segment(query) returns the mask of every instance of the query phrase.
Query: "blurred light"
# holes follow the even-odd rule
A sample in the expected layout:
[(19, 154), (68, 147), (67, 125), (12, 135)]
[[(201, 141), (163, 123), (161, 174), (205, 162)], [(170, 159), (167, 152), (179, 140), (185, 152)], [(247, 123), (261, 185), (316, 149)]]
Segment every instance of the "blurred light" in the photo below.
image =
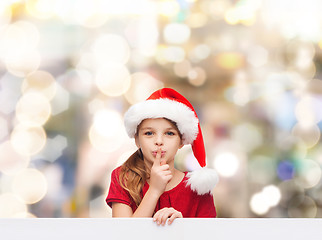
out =
[(176, 63), (181, 62), (184, 60), (185, 56), (185, 52), (183, 48), (181, 47), (169, 46), (171, 47), (159, 47), (156, 58), (159, 64), (164, 64), (170, 62)]
[(0, 116), (0, 141), (7, 136), (9, 132), (7, 120), (4, 118)]
[(28, 166), (30, 159), (28, 156), (25, 156), (18, 153), (14, 150), (10, 142), (11, 141), (6, 141), (0, 144), (0, 171), (1, 171), (5, 174), (9, 175), (13, 175), (20, 171)]
[(308, 78), (312, 78), (315, 76), (316, 72), (316, 68), (314, 63), (315, 47), (311, 42), (295, 40), (292, 40), (287, 43), (286, 53), (286, 57), (289, 62), (289, 64), (299, 72), (300, 72), (302, 76)]
[(197, 12), (195, 13), (191, 13), (187, 19), (187, 24), (188, 24), (190, 28), (199, 28), (205, 26), (208, 20), (208, 16), (207, 15), (202, 13)]
[(238, 71), (235, 76), (234, 79), (234, 86), (235, 84), (234, 92), (232, 98), (233, 102), (238, 105), (240, 106), (244, 106), (245, 105), (251, 100), (250, 93), (249, 84), (247, 80), (247, 75), (242, 71)]
[(267, 213), (271, 207), (272, 207), (276, 206), (279, 202), (281, 198), (281, 193), (279, 189), (275, 186), (274, 185), (271, 185), (264, 187), (261, 192), (254, 194), (251, 199), (250, 204), (251, 210), (255, 213), (259, 215), (263, 215)]
[(43, 173), (46, 179), (47, 185), (48, 187), (48, 191), (46, 195), (46, 198), (50, 198), (56, 202), (62, 202), (65, 197), (63, 193), (64, 185), (63, 187), (64, 177), (63, 167), (57, 164), (52, 164), (48, 166), (47, 166)]
[(116, 64), (109, 64), (111, 65), (106, 65), (106, 66), (99, 69), (96, 73), (95, 82), (99, 90), (103, 93), (108, 96), (119, 96), (125, 93), (129, 88), (131, 83), (131, 79), (130, 74), (128, 70), (125, 66)]
[(279, 189), (279, 188), (274, 185), (270, 185), (265, 187), (264, 187), (262, 191), (263, 195), (265, 195), (265, 197), (268, 202), (270, 206), (270, 207), (277, 206), (281, 199), (281, 193)]
[(169, 23), (164, 29), (164, 37), (166, 42), (170, 44), (182, 44), (188, 41), (190, 37), (191, 31), (190, 33), (190, 29), (186, 24), (180, 23)]
[(33, 92), (41, 93), (42, 94), (49, 100), (50, 100), (55, 96), (57, 87), (56, 84), (54, 77), (49, 73), (44, 71), (36, 71), (26, 76), (22, 84), (22, 93)]
[(49, 117), (51, 113), (51, 107), (49, 102), (47, 98), (43, 95), (36, 92), (32, 92), (24, 94), (17, 104), (16, 111), (16, 116), (19, 122), (27, 126), (34, 127), (43, 125), (49, 118)]
[[(265, 101), (266, 112), (268, 113), (269, 117), (274, 123), (278, 128), (285, 130), (288, 132), (290, 131), (296, 122), (294, 110), (297, 99), (293, 93), (287, 91), (285, 92), (277, 86), (272, 83), (272, 85), (267, 85), (263, 91)], [(269, 87), (271, 87), (271, 93), (265, 91)], [(280, 144), (281, 148), (285, 144)]]
[(187, 60), (183, 60), (182, 62), (175, 63), (174, 66), (174, 70), (175, 74), (179, 77), (183, 77), (181, 78), (187, 77), (189, 70), (190, 72), (191, 67), (191, 63)]
[(127, 136), (124, 128), (122, 119), (119, 113), (114, 111), (108, 110), (101, 110), (95, 114), (94, 118), (94, 122), (89, 131), (89, 136), (91, 144), (97, 149), (103, 152), (112, 152), (118, 149), (122, 144)]
[(102, 8), (104, 9), (104, 13), (108, 15), (117, 16), (132, 15), (136, 16), (141, 15), (156, 14), (155, 3), (154, 1), (144, 0), (138, 0), (134, 1), (130, 0), (121, 0), (117, 1), (111, 0), (101, 0)]
[(242, 55), (238, 53), (222, 53), (218, 55), (217, 55), (215, 59), (216, 62), (221, 68), (229, 70), (233, 70), (241, 68), (244, 64), (244, 60)]
[(36, 70), (40, 64), (40, 55), (35, 49), (39, 42), (39, 34), (38, 30), (35, 25), (29, 22), (25, 21), (17, 21), (6, 28), (0, 41), (0, 49), (1, 57), (5, 63), (8, 71), (17, 76), (22, 77), (31, 72)]
[[(232, 129), (231, 136), (233, 140), (238, 142), (243, 146), (245, 150), (249, 152), (252, 151), (263, 144), (263, 139), (262, 135), (259, 131), (259, 129), (255, 126), (249, 123), (243, 123), (239, 125)], [(244, 137), (247, 136), (247, 138)]]
[(311, 126), (321, 121), (322, 119), (322, 115), (321, 111), (319, 111), (322, 107), (322, 99), (317, 96), (311, 95), (307, 95), (303, 97), (302, 97), (300, 101), (297, 104), (295, 110), (295, 114), (297, 119), (303, 127), (304, 126)]
[(115, 62), (121, 64), (126, 64), (130, 57), (130, 49), (128, 45), (128, 44), (124, 38), (118, 35), (114, 34), (105, 34), (103, 35), (102, 35), (98, 38), (96, 40), (92, 46), (92, 51), (93, 51), (96, 62), (99, 66), (104, 66), (110, 62)]
[(188, 79), (189, 83), (195, 86), (201, 86), (205, 83), (207, 78), (205, 70), (199, 67), (195, 67), (195, 68), (190, 69), (188, 73)]
[(292, 152), (293, 155), (296, 156), (297, 159), (300, 159), (305, 158), (308, 152), (308, 150), (306, 146), (302, 140), (298, 138), (295, 138), (287, 132), (283, 131), (279, 131), (281, 132), (277, 133), (276, 140), (276, 145), (283, 151), (288, 152)]
[(45, 145), (46, 141), (46, 134), (43, 128), (41, 127), (29, 127), (22, 125), (17, 125), (13, 130), (11, 134), (11, 138), (10, 140), (13, 147), (16, 152), (22, 155), (29, 156), (30, 156), (35, 154), (42, 150)]
[(314, 113), (312, 107), (311, 100), (309, 97), (305, 97), (300, 100), (296, 106), (295, 110), (295, 114), (297, 119), (301, 124), (303, 126), (311, 126), (317, 122), (315, 118)]
[(282, 194), (281, 197), (280, 206), (287, 208), (289, 205), (290, 201), (296, 197), (304, 197), (304, 191), (303, 187), (301, 187), (297, 181), (291, 180), (287, 180), (282, 182), (278, 186)]
[(144, 101), (155, 91), (163, 87), (163, 82), (159, 81), (147, 73), (143, 72), (138, 72), (133, 74), (132, 73), (132, 78), (131, 85), (129, 89), (125, 94), (125, 96), (127, 100), (130, 104), (133, 104)]
[(93, 80), (93, 74), (89, 71), (85, 69), (79, 68), (80, 69), (76, 69), (70, 68), (72, 69), (67, 69), (63, 74), (58, 76), (56, 81), (60, 83), (70, 94), (79, 96), (85, 98), (90, 96), (94, 87)]
[(42, 156), (40, 157), (50, 162), (52, 162), (56, 161), (59, 157), (63, 155), (63, 151), (65, 150), (68, 145), (67, 138), (61, 135), (58, 135), (52, 138), (47, 138), (46, 144), (42, 151), (36, 155), (38, 156), (36, 157)]
[[(113, 8), (116, 5), (118, 5), (119, 1), (117, 4), (112, 4), (107, 0), (106, 1), (100, 0), (94, 0), (90, 2), (85, 0), (80, 0), (76, 2), (71, 1), (67, 2), (63, 0), (55, 0), (54, 13), (60, 18), (67, 24), (75, 24), (90, 28), (97, 28), (103, 25), (109, 19), (110, 15), (106, 11)], [(107, 6), (110, 4), (110, 8), (108, 10)]]
[(104, 100), (97, 98), (94, 99), (88, 103), (88, 109), (90, 114), (94, 114), (99, 111), (104, 109), (105, 108), (105, 104)]
[(277, 28), (283, 36), (288, 39), (293, 39), (297, 38), (314, 41), (318, 41), (321, 36), (321, 22), (320, 24), (321, 17), (320, 12), (321, 6), (321, 2), (318, 0), (313, 0), (303, 1), (299, 0), (293, 1), (285, 1), (271, 0), (269, 1), (262, 1), (261, 16), (265, 25), (270, 28)]
[(260, 67), (266, 64), (268, 60), (268, 51), (264, 48), (260, 46), (252, 46), (249, 50), (247, 54), (247, 60), (252, 66), (256, 67)]
[(123, 153), (122, 154), (117, 160), (117, 164), (115, 165), (120, 166), (136, 151), (134, 150), (129, 150), (131, 151), (127, 151)]
[(299, 138), (304, 142), (308, 149), (316, 145), (318, 142), (320, 138), (320, 130), (318, 126), (317, 125), (305, 126), (304, 126), (300, 123), (299, 123), (295, 125), (292, 130), (292, 135)]
[(290, 203), (288, 207), (288, 216), (292, 218), (315, 218), (317, 213), (317, 206), (314, 200), (311, 198), (307, 196), (301, 196), (293, 199)]
[(297, 179), (301, 185), (302, 186), (305, 188), (312, 188), (314, 187), (320, 182), (322, 173), (320, 165), (316, 162), (312, 160), (308, 159), (306, 159), (302, 161), (301, 160), (300, 164), (298, 172), (299, 172), (299, 175)]
[(0, 3), (0, 22), (2, 26), (4, 26), (10, 23), (12, 16), (12, 14), (11, 7), (7, 4), (2, 1)]
[(284, 93), (287, 87), (285, 83), (286, 76), (282, 74), (276, 73), (272, 73), (267, 76), (267, 78), (264, 83), (265, 87), (262, 87), (262, 94), (266, 101), (272, 103), (272, 108), (277, 102), (281, 101), (280, 99), (284, 97)]
[(1, 81), (0, 96), (0, 102), (6, 104), (0, 104), (0, 112), (7, 114), (11, 113), (15, 110), (16, 104), (19, 99), (21, 94), (20, 91), (21, 83), (21, 79), (15, 77), (10, 74), (5, 74), (0, 80)]
[[(134, 20), (130, 22), (124, 32), (128, 42), (134, 49), (131, 55), (131, 59), (133, 59), (134, 52), (136, 51), (146, 57), (153, 57), (155, 53), (158, 44), (159, 32), (158, 25), (156, 17), (149, 15), (144, 15), (139, 18)], [(134, 58), (134, 64), (137, 64), (135, 60)]]
[(54, 14), (55, 6), (56, 4), (54, 3), (58, 0), (27, 0), (26, 3), (26, 8), (29, 13), (30, 14), (34, 17), (41, 19), (46, 19), (51, 18)]
[(200, 6), (201, 10), (211, 17), (216, 20), (222, 20), (224, 17), (225, 13), (230, 7), (232, 3), (228, 1), (224, 0), (219, 0), (215, 1), (204, 1), (200, 2)]
[(46, 195), (47, 191), (47, 183), (46, 179), (43, 174), (39, 171), (35, 169), (25, 169), (16, 175), (14, 179), (12, 187), (15, 194), (22, 200), (27, 204), (33, 204), (39, 201)]
[(242, 23), (246, 25), (250, 25), (254, 23), (256, 19), (254, 6), (255, 7), (257, 7), (257, 6), (253, 4), (254, 2), (253, 0), (253, 3), (248, 4), (238, 4), (234, 7), (227, 10), (225, 14), (225, 19), (228, 24), (232, 24), (232, 25), (240, 23)]
[(102, 0), (93, 0), (89, 2), (90, 1), (84, 0), (78, 0), (77, 3), (77, 8), (76, 5), (73, 9), (74, 16), (76, 20), (80, 25), (91, 28), (97, 28), (105, 24), (109, 17), (109, 15), (105, 13), (104, 4)]
[(205, 44), (201, 44), (197, 46), (192, 50), (192, 51), (189, 57), (191, 57), (190, 58), (192, 62), (198, 62), (207, 58), (208, 58), (211, 53), (211, 50), (209, 46)]
[(119, 113), (115, 111), (107, 110), (102, 110), (100, 111), (95, 113), (93, 126), (100, 134), (104, 136), (109, 137), (113, 136), (117, 134), (122, 125), (122, 119)]
[(19, 57), (24, 56), (29, 53), (36, 48), (39, 42), (39, 33), (37, 27), (33, 24), (29, 22), (25, 21), (17, 21), (6, 28), (3, 36), (0, 40), (0, 47), (1, 57), (7, 62), (11, 63), (15, 60), (19, 60)]
[(262, 215), (266, 214), (269, 210), (270, 207), (269, 204), (267, 204), (265, 197), (262, 193), (256, 193), (251, 197), (250, 204), (251, 210), (258, 215)]
[(275, 170), (276, 166), (276, 164), (275, 160), (266, 156), (256, 155), (258, 156), (254, 156), (248, 164), (248, 173), (251, 181), (256, 183), (263, 184), (267, 184), (275, 180), (276, 174)]
[[(312, 43), (309, 43), (305, 44), (293, 44), (296, 45), (291, 47), (295, 48), (297, 49), (292, 49), (290, 50), (295, 50), (295, 54), (297, 54), (294, 56), (295, 60), (295, 65), (298, 69), (303, 70), (310, 68), (313, 62), (313, 60), (315, 53), (315, 48), (313, 44)], [(287, 47), (290, 48), (290, 46)]]
[(225, 19), (227, 23), (234, 25), (240, 22), (239, 21), (239, 20), (237, 12), (234, 8), (230, 8), (232, 9), (227, 10), (225, 14)]
[(179, 13), (180, 9), (179, 3), (175, 1), (169, 0), (166, 0), (162, 1), (158, 1), (157, 4), (157, 10), (159, 15), (167, 17), (175, 17)]
[(56, 84), (56, 94), (52, 100), (51, 103), (52, 115), (56, 115), (67, 110), (69, 107), (69, 92), (64, 89), (60, 84)]
[(41, 58), (40, 54), (36, 51), (31, 51), (29, 52), (23, 52), (18, 56), (19, 55), (12, 56), (5, 61), (8, 71), (14, 75), (20, 77), (24, 77), (30, 73), (37, 70), (39, 67), (41, 62)]
[(231, 177), (236, 174), (237, 171), (240, 165), (239, 160), (235, 154), (228, 152), (222, 152), (224, 153), (220, 153), (215, 157), (214, 164), (214, 165), (219, 174), (225, 177)]
[(318, 45), (320, 48), (321, 50), (322, 48), (322, 41), (321, 39), (318, 43)]
[(0, 194), (0, 218), (11, 218), (15, 216), (16, 214), (25, 213), (27, 212), (27, 208), (26, 204), (22, 203), (14, 194), (10, 193), (3, 193), (5, 194)]
[(281, 161), (278, 165), (277, 170), (277, 174), (280, 179), (284, 181), (287, 180), (292, 179), (294, 176), (295, 172), (295, 168), (292, 162), (288, 161), (284, 160), (286, 161)]

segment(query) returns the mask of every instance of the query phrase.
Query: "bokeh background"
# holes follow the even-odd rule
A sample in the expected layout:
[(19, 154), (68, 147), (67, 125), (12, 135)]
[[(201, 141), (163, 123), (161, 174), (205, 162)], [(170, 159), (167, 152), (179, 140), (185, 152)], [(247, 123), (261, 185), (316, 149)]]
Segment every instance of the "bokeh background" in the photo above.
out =
[[(171, 86), (189, 99), (199, 115), (206, 145), (208, 166), (217, 170), (221, 180), (213, 192), (219, 217), (322, 217), (322, 185), (321, 176), (322, 154), (321, 140), (322, 100), (322, 1), (315, 0), (116, 0), (0, 0), (0, 217), (111, 217), (111, 211), (104, 202), (108, 190), (111, 171), (136, 150), (133, 140), (128, 138), (123, 127), (123, 114), (132, 104), (145, 100), (155, 89)], [(199, 167), (189, 147), (184, 147), (177, 155), (176, 164), (179, 169), (189, 171)]]

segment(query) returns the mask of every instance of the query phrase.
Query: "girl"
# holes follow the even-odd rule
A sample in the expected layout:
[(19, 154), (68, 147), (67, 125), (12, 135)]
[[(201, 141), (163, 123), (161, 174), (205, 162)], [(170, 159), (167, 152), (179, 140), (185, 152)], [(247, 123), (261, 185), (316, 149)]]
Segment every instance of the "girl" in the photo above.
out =
[[(175, 218), (190, 217), (216, 217), (216, 212), (211, 192), (218, 180), (217, 174), (211, 169), (206, 169), (204, 144), (198, 118), (190, 102), (173, 89), (164, 88), (155, 92), (145, 101), (132, 106), (126, 113), (124, 117), (125, 126), (129, 136), (134, 138), (138, 150), (121, 166), (117, 168), (112, 172), (110, 188), (106, 201), (112, 209), (112, 217), (152, 217), (157, 224), (171, 224)], [(191, 173), (182, 172), (174, 168), (174, 159), (178, 150), (186, 144), (191, 144), (194, 155), (202, 168)]]

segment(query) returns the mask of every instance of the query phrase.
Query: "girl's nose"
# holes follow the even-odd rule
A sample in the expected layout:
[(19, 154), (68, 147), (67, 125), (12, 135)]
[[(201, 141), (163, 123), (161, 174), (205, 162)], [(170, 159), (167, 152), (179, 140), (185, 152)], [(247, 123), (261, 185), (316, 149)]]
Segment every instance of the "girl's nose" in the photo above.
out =
[(163, 145), (163, 139), (162, 135), (156, 135), (155, 142), (155, 144), (159, 146)]

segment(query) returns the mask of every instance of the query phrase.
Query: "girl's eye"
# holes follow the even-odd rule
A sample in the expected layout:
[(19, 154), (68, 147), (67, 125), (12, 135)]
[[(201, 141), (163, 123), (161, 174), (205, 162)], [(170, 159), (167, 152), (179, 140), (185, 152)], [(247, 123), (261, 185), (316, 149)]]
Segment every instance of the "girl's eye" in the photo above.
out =
[(170, 136), (174, 136), (176, 134), (174, 132), (168, 131), (170, 132), (165, 133)]
[(153, 133), (150, 131), (148, 131), (144, 133), (144, 135), (151, 136)]

